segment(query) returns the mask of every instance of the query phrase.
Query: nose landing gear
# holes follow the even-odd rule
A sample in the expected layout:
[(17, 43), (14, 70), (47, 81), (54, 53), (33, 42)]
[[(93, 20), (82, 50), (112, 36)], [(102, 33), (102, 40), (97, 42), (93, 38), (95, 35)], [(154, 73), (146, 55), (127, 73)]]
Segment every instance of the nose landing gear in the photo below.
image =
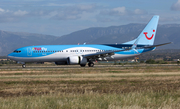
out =
[(27, 66), (24, 64), (23, 63), (22, 68), (25, 68)]

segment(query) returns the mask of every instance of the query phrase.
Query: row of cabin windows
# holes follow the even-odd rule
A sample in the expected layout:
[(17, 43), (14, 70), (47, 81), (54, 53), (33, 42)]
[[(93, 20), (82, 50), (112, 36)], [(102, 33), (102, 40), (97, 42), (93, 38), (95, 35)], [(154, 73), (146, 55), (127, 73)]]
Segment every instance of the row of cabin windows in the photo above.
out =
[(33, 51), (33, 53), (46, 53), (59, 52), (64, 52), (62, 51)]
[[(80, 52), (98, 52), (111, 51), (117, 51), (115, 50), (80, 50)], [(61, 51), (33, 51), (33, 53), (46, 53), (59, 52), (63, 52), (63, 50)], [(78, 52), (78, 50), (70, 50), (70, 52)], [(68, 50), (65, 51), (68, 52)]]
[[(117, 51), (115, 50), (80, 50), (80, 52), (97, 52), (110, 51)], [(78, 52), (78, 50), (70, 50), (70, 52)]]
[[(115, 50), (80, 50), (80, 52), (97, 52), (110, 51), (117, 51)], [(43, 53), (44, 52), (44, 53), (57, 52), (63, 52), (63, 49), (62, 51), (32, 51), (35, 53)], [(78, 52), (78, 50), (70, 50), (70, 52)], [(126, 49), (131, 47), (122, 47), (122, 49)], [(68, 50), (65, 51), (68, 52)], [(140, 48), (139, 46), (138, 48)], [(15, 51), (14, 50), (14, 52), (15, 52)], [(20, 50), (20, 52), (21, 52), (21, 51)]]
[[(80, 50), (80, 52), (98, 52), (111, 51), (118, 51), (116, 50)], [(63, 50), (61, 51), (33, 51), (33, 53), (46, 53), (59, 52), (63, 52)], [(78, 50), (70, 50), (70, 52), (78, 52)], [(65, 51), (68, 52), (68, 50)]]
[[(103, 51), (105, 50), (80, 50), (80, 52), (98, 52)], [(70, 52), (78, 52), (78, 50), (70, 50)]]

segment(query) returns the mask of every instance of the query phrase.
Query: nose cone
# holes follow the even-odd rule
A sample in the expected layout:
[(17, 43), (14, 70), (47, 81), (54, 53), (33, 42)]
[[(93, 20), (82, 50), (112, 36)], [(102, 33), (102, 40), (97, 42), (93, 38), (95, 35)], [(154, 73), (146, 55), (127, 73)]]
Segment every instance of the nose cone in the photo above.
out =
[(8, 60), (9, 59), (12, 59), (13, 54), (11, 53), (7, 55)]

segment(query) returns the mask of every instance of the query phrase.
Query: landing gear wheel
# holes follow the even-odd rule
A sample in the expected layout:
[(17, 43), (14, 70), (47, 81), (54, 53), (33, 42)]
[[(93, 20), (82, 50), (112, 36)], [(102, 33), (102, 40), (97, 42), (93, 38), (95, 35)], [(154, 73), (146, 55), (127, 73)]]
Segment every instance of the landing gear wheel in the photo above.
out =
[(93, 62), (89, 62), (88, 65), (89, 67), (93, 67), (94, 65), (94, 63)]
[(25, 68), (27, 66), (24, 64), (23, 63), (22, 68)]
[(81, 67), (85, 67), (87, 65), (85, 64), (80, 64)]

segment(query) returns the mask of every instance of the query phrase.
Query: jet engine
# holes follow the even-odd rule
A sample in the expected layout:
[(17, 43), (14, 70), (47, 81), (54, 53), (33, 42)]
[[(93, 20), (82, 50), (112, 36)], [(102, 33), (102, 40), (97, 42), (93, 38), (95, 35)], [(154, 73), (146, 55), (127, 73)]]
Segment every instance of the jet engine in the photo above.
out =
[(76, 64), (85, 65), (87, 62), (87, 58), (85, 58), (81, 56), (70, 56), (72, 57), (68, 57), (67, 60), (67, 64), (72, 65), (78, 65)]

